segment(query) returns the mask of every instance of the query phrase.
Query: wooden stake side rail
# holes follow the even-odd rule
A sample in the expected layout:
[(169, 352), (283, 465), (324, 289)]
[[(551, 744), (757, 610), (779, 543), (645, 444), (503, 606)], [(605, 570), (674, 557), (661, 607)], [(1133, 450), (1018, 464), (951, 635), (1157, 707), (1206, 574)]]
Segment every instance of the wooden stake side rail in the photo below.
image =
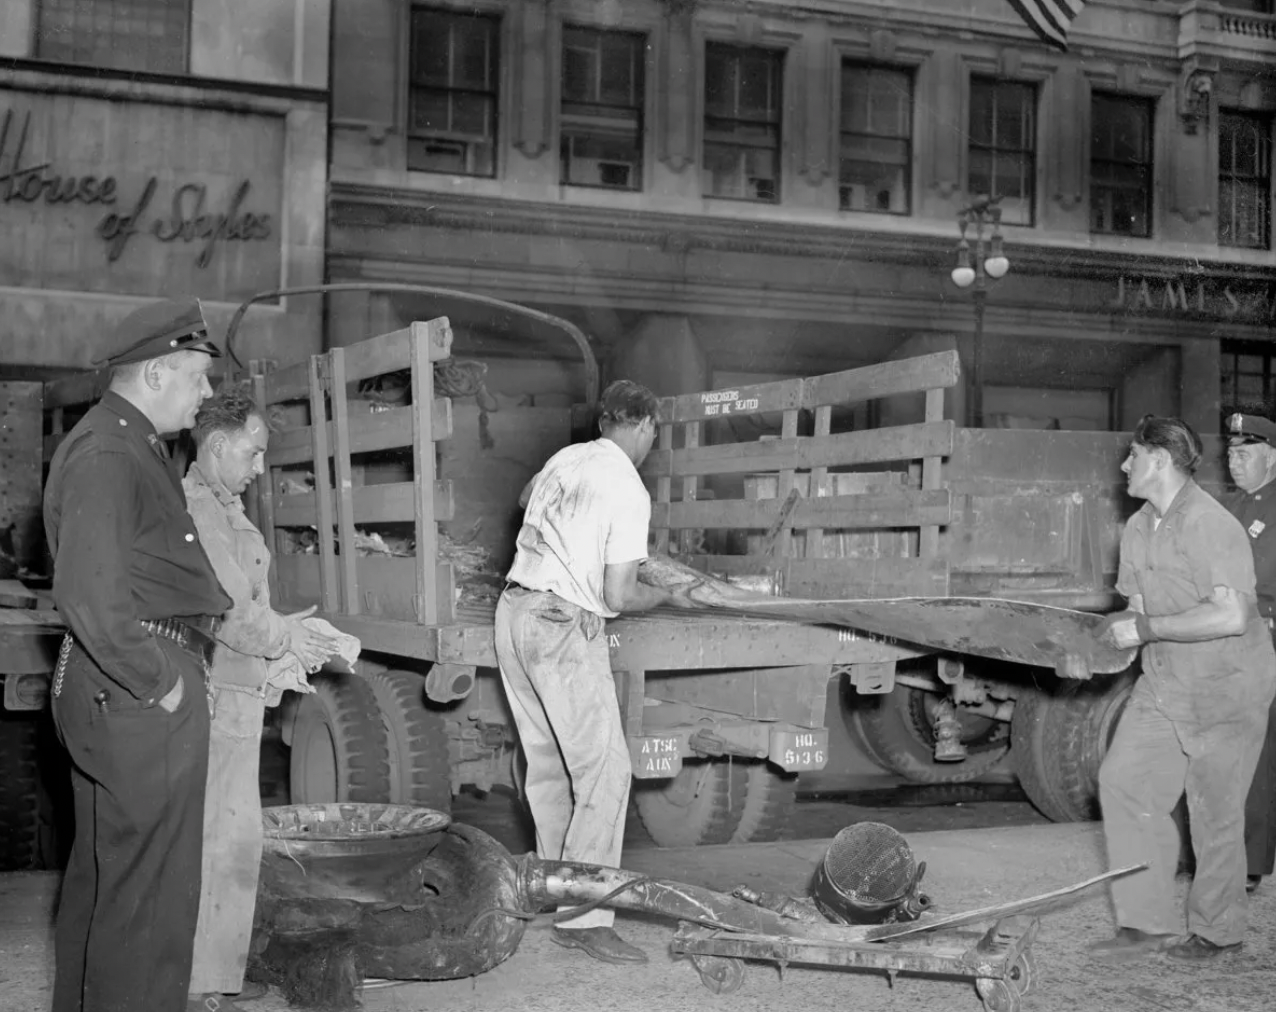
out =
[[(279, 601), (320, 601), (325, 614), (350, 619), (363, 614), (411, 623), (419, 635), (421, 626), (448, 624), (454, 620), (455, 584), (452, 566), (438, 558), (438, 523), (453, 519), (454, 503), (451, 483), (436, 479), (435, 442), (452, 434), (451, 399), (434, 397), (433, 363), (451, 357), (452, 334), (448, 318), (439, 318), (316, 356), (303, 363), (267, 374), (256, 383), (264, 407), (308, 400), (310, 423), (277, 434), (268, 453), (268, 480), (258, 482), (259, 514), (268, 543), (276, 547), (274, 566)], [(401, 448), (412, 453), (413, 481), (356, 487), (353, 454)], [(366, 401), (353, 408), (349, 394), (361, 380), (405, 370), (411, 373), (412, 406), (374, 412)], [(416, 553), (410, 557), (364, 557), (358, 552), (356, 524), (412, 524)], [(317, 535), (318, 555), (282, 551), (280, 528), (313, 528)], [(278, 488), (287, 467), (312, 463), (313, 492), (282, 494)]]
[[(957, 352), (945, 352), (823, 375), (664, 398), (660, 404), (659, 440), (641, 470), (654, 487), (652, 526), (658, 552), (678, 544), (711, 572), (744, 576), (780, 574), (784, 592), (793, 596), (874, 597), (948, 593), (948, 567), (939, 561), (939, 530), (953, 521), (953, 499), (943, 480), (942, 460), (954, 452), (956, 426), (944, 417), (944, 390), (960, 381)], [(832, 425), (835, 408), (916, 394), (923, 399), (920, 422), (833, 433)], [(705, 421), (779, 413), (779, 438), (704, 444)], [(713, 532), (717, 541), (739, 531), (768, 532), (746, 555), (705, 556), (697, 545)], [(744, 479), (744, 498), (705, 498), (700, 483), (727, 475)], [(800, 411), (813, 412), (812, 435), (799, 435)], [(803, 497), (785, 514), (785, 504), (795, 488)], [(886, 469), (872, 473), (874, 463)]]

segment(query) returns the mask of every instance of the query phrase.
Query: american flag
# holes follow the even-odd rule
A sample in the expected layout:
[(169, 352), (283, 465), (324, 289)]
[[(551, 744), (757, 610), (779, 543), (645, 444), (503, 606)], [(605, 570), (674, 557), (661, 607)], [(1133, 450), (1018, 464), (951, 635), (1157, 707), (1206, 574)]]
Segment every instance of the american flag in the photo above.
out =
[(1072, 22), (1085, 5), (1085, 0), (1008, 0), (1031, 29), (1045, 42), (1062, 50), (1067, 51), (1067, 32)]

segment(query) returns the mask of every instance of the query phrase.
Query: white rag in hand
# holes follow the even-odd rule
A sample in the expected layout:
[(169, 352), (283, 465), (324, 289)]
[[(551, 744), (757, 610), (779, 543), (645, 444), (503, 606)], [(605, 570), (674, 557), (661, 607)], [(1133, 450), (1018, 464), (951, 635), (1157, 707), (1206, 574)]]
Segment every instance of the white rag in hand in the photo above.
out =
[[(284, 691), (290, 690), (302, 693), (311, 693), (315, 691), (299, 658), (293, 652), (286, 652), (283, 656), (268, 663), (266, 686), (266, 706), (278, 705)], [(315, 631), (335, 639), (338, 643), (338, 652), (330, 658), (324, 667), (351, 673), (361, 651), (361, 642), (357, 637), (341, 632), (324, 619), (309, 617), (301, 620), (302, 624)]]

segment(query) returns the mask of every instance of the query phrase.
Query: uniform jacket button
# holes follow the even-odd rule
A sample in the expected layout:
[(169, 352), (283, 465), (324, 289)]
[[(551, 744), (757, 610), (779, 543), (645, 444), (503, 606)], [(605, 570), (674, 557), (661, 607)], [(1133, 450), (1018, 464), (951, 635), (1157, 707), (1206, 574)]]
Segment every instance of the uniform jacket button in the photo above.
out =
[(188, 542), (193, 542), (195, 539), (194, 534), (188, 532), (185, 536), (185, 540)]

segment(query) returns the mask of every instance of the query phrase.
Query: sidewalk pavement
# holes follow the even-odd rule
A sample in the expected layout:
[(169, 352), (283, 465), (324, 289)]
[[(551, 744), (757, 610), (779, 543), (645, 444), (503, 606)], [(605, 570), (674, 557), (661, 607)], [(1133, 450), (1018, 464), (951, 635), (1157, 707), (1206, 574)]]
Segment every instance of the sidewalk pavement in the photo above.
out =
[[(552, 944), (546, 921), (532, 923), (518, 951), (507, 962), (474, 979), (364, 989), (366, 1012), (512, 1012), (577, 1012), (678, 1010), (682, 1012), (834, 1012), (978, 1012), (983, 1007), (970, 982), (898, 976), (891, 985), (884, 974), (789, 966), (782, 976), (773, 964), (749, 963), (743, 987), (732, 995), (715, 996), (704, 988), (690, 963), (670, 958), (666, 949), (675, 926), (668, 921), (620, 912), (616, 928), (651, 955), (647, 966), (624, 967), (601, 964)], [(1201, 965), (1189, 965), (1162, 956), (1115, 967), (1088, 960), (1086, 945), (1111, 934), (1114, 926), (1103, 886), (1061, 901), (1044, 913), (1034, 950), (1039, 982), (1023, 1002), (1025, 1012), (1266, 1012), (1276, 1004), (1276, 883), (1265, 882), (1250, 904), (1251, 926), (1243, 952)], [(938, 916), (1026, 897), (1083, 880), (1106, 870), (1098, 824), (1020, 826), (908, 834), (917, 858), (928, 863), (924, 884)], [(726, 891), (737, 885), (801, 894), (828, 845), (828, 840), (667, 850), (649, 849), (627, 852), (622, 864), (637, 871)], [(46, 873), (0, 874), (0, 1008), (7, 1012), (46, 1012), (52, 968), (51, 922), (58, 876)], [(249, 1012), (281, 1012), (288, 1006), (275, 994), (244, 1006)], [(1182, 899), (1186, 881), (1176, 885)]]

